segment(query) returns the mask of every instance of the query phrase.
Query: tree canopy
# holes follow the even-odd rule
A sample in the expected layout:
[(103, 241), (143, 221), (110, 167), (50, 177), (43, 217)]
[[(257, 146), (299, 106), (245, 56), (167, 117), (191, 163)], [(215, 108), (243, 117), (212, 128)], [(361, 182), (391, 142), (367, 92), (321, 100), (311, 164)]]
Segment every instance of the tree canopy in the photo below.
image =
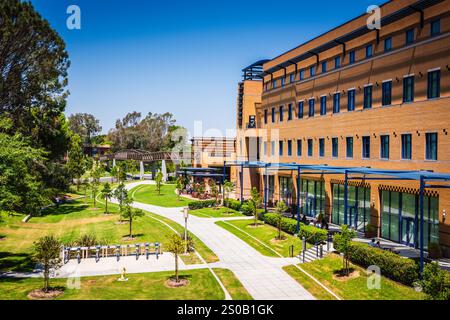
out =
[(73, 132), (81, 137), (82, 143), (90, 145), (93, 143), (94, 138), (98, 136), (98, 134), (102, 131), (102, 127), (100, 125), (99, 120), (95, 118), (92, 114), (84, 113), (78, 113), (71, 115), (68, 119), (70, 128)]

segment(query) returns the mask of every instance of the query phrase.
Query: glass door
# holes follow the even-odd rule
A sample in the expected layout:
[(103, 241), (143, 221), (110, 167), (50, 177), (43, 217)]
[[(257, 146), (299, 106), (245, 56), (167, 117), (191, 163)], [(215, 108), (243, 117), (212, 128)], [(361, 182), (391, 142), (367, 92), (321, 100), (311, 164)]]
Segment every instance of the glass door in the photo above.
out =
[(415, 243), (415, 223), (414, 219), (408, 218), (403, 218), (402, 227), (402, 243), (409, 246), (414, 247)]

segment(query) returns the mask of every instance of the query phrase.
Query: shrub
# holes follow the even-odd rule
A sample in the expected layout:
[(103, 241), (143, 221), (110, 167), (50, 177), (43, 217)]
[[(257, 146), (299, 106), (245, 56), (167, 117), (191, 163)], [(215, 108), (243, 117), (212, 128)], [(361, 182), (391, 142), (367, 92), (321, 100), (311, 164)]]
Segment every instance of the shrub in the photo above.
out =
[(450, 273), (444, 270), (442, 270), (436, 262), (425, 264), (423, 275), (423, 279), (419, 283), (423, 290), (429, 300), (441, 300), (448, 301), (450, 298)]
[[(301, 238), (305, 237), (308, 243), (314, 244), (318, 242), (326, 241), (328, 232), (325, 230), (312, 226), (308, 226), (301, 223), (300, 226), (300, 230), (299, 237)], [(297, 221), (293, 219), (289, 218), (283, 218), (281, 222), (281, 230), (287, 233), (291, 234), (295, 234), (297, 230)], [(263, 216), (263, 220), (268, 224), (277, 227), (277, 219), (276, 214), (268, 213)]]
[(305, 225), (301, 224), (299, 235), (298, 235), (300, 239), (305, 238), (308, 243), (312, 244), (316, 244), (322, 242), (327, 242), (328, 232), (329, 231), (322, 229), (309, 225)]
[(207, 200), (205, 201), (194, 201), (189, 203), (188, 206), (190, 210), (195, 210), (199, 209), (206, 208), (214, 207), (216, 203), (216, 200)]
[[(383, 275), (395, 281), (411, 286), (419, 277), (419, 267), (413, 260), (409, 259), (403, 258), (394, 253), (382, 250), (382, 249), (371, 247), (363, 243), (351, 242), (349, 250), (349, 257), (350, 261), (364, 268), (375, 265), (380, 268)], [(338, 252), (340, 247), (339, 242), (339, 237), (337, 234), (334, 238), (334, 247)]]
[(224, 206), (236, 211), (240, 211), (241, 209), (241, 205), (240, 201), (232, 199), (226, 199), (224, 202)]
[(253, 209), (247, 204), (243, 204), (240, 209), (240, 210), (244, 215), (249, 216), (253, 216)]

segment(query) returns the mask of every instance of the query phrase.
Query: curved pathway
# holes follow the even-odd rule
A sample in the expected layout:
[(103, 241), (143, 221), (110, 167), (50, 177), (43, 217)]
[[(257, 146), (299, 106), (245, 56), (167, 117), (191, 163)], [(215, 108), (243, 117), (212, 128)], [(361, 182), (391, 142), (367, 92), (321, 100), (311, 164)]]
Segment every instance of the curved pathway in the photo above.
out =
[[(217, 221), (226, 219), (214, 219), (200, 218), (190, 215), (188, 222), (188, 229), (193, 233), (211, 249), (218, 256), (221, 261), (217, 264), (232, 271), (255, 300), (310, 300), (315, 298), (285, 272), (282, 267), (288, 265), (298, 263), (298, 259), (271, 258), (264, 256), (239, 238), (214, 223)], [(168, 218), (184, 226), (184, 220), (182, 212), (182, 208), (166, 208), (135, 202), (134, 201), (133, 206)], [(142, 184), (151, 184), (152, 182), (142, 181), (126, 185), (126, 189), (130, 190)]]

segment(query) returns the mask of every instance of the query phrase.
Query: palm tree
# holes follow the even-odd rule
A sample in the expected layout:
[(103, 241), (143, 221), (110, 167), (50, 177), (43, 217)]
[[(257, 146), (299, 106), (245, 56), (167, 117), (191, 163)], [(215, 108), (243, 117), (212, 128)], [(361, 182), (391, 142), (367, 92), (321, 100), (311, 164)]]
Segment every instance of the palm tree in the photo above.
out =
[(108, 200), (111, 199), (112, 195), (112, 190), (109, 183), (105, 183), (105, 184), (101, 192), (101, 195), (104, 200), (105, 198), (105, 214), (108, 214)]

